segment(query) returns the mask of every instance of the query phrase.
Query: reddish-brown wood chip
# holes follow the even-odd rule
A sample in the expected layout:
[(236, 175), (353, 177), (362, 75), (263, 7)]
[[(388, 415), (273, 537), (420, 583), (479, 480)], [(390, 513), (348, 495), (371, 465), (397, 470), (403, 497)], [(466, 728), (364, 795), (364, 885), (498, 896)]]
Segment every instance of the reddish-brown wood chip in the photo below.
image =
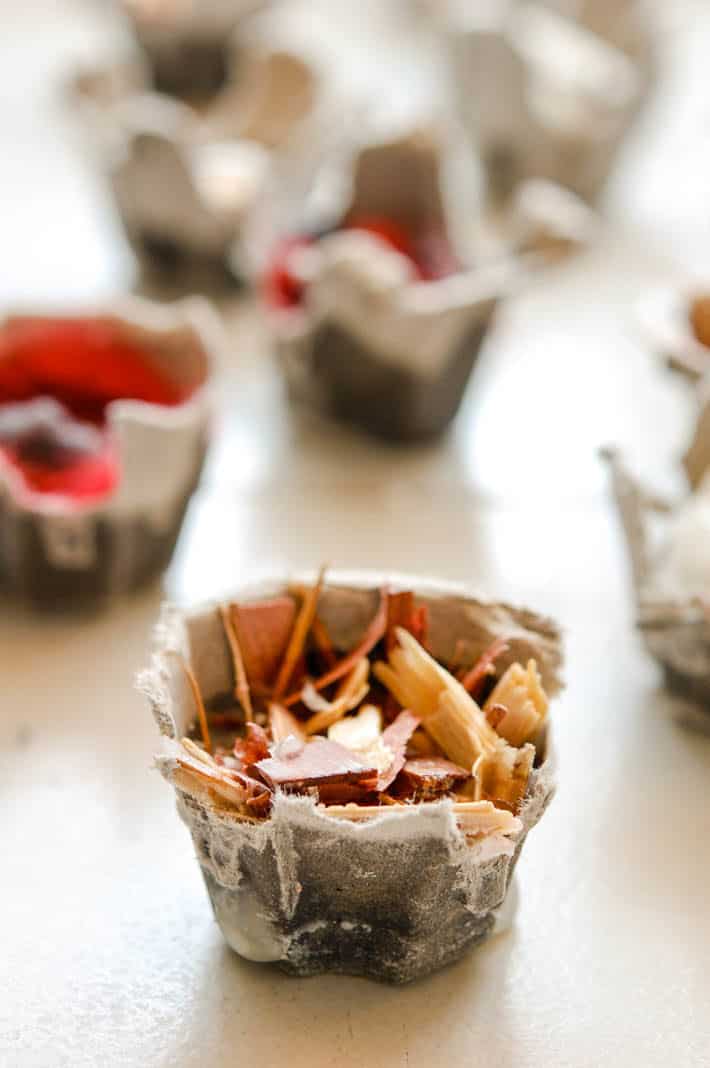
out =
[(373, 790), (365, 788), (357, 784), (345, 783), (335, 783), (319, 784), (317, 788), (319, 801), (325, 804), (337, 804), (358, 803), (375, 798)]
[(296, 604), (293, 598), (286, 596), (266, 601), (251, 603), (237, 603), (229, 605), (229, 614), (240, 648), (246, 673), (250, 684), (255, 691), (272, 683), (284, 656), (296, 617)]
[(280, 667), (273, 688), (273, 695), (277, 700), (285, 693), (297, 663), (303, 652), (308, 635), (315, 617), (319, 598), (323, 587), (326, 568), (322, 566), (315, 584), (305, 595), (298, 614)]
[(385, 647), (388, 654), (398, 643), (396, 635), (396, 627), (408, 628), (414, 612), (414, 594), (410, 591), (401, 591), (390, 594), (388, 598), (386, 631), (385, 640)]
[(253, 721), (253, 710), (248, 678), (244, 663), (241, 648), (232, 621), (228, 607), (220, 604), (219, 612), (232, 656), (235, 681), (234, 696), (242, 708), (247, 721)]
[(249, 722), (246, 726), (246, 736), (235, 739), (234, 748), (234, 755), (246, 766), (253, 764), (269, 756), (269, 740), (264, 728), (253, 722)]
[(315, 616), (311, 628), (311, 635), (317, 651), (323, 660), (327, 668), (332, 668), (337, 661), (337, 655), (329, 635), (325, 626), (318, 616)]
[(271, 808), (272, 800), (272, 795), (271, 791), (263, 788), (263, 792), (253, 797), (247, 799), (246, 806), (254, 816), (262, 817), (268, 815)]
[(405, 762), (400, 774), (398, 784), (403, 787), (404, 792), (412, 794), (416, 800), (429, 800), (445, 794), (470, 777), (469, 772), (448, 760), (436, 757), (419, 757)]
[[(312, 682), (314, 689), (320, 690), (337, 681), (350, 671), (359, 659), (368, 655), (385, 634), (387, 620), (388, 590), (382, 589), (380, 597), (380, 602), (376, 613), (358, 645), (331, 669)], [(293, 705), (301, 700), (301, 690), (286, 697), (283, 703), (288, 706)]]
[(482, 684), (488, 676), (495, 673), (495, 660), (509, 649), (509, 645), (506, 639), (498, 638), (490, 646), (478, 659), (471, 669), (464, 674), (460, 680), (464, 688), (475, 698), (479, 694)]
[(331, 783), (352, 783), (368, 789), (373, 789), (377, 781), (377, 769), (364, 766), (346, 747), (322, 738), (317, 738), (285, 756), (273, 755), (256, 763), (253, 767), (271, 788), (281, 787), (297, 791), (313, 786)]
[(405, 765), (407, 745), (413, 733), (419, 725), (420, 720), (407, 710), (403, 710), (391, 724), (383, 731), (382, 740), (393, 752), (393, 760), (389, 767), (378, 777), (377, 788), (379, 792), (385, 791), (391, 784)]
[(428, 630), (428, 611), (425, 605), (415, 606), (414, 595), (411, 591), (402, 591), (389, 594), (385, 645), (388, 653), (397, 646), (396, 628), (401, 627), (409, 631), (421, 644), (425, 644)]
[(408, 629), (422, 646), (426, 647), (428, 634), (429, 617), (428, 616), (428, 609), (426, 605), (422, 605), (415, 611)]

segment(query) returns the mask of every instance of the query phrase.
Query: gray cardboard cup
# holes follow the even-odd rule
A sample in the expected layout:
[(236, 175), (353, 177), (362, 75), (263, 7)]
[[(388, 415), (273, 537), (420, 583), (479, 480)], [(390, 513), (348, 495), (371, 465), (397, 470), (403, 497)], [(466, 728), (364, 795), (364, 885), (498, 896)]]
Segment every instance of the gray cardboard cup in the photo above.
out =
[[(347, 819), (331, 814), (311, 798), (277, 793), (269, 819), (248, 820), (180, 779), (176, 740), (186, 734), (195, 713), (192, 696), (173, 654), (178, 651), (191, 665), (207, 707), (224, 707), (235, 687), (228, 647), (217, 606), (184, 614), (168, 609), (158, 630), (157, 648), (151, 667), (139, 679), (164, 739), (164, 750), (155, 762), (176, 791), (178, 811), (189, 830), (215, 916), (227, 943), (246, 959), (274, 963), (292, 975), (305, 976), (326, 972), (360, 975), (401, 984), (445, 966), (494, 933), (524, 841), (543, 813), (555, 790), (552, 752), (547, 734), (538, 740), (538, 757), (513, 834), (476, 836), (463, 807), (447, 801), (378, 810), (371, 819)], [(429, 608), (429, 648), (438, 659), (451, 659), (457, 641), (471, 663), (498, 636), (505, 635), (511, 642), (503, 663), (535, 656), (550, 694), (560, 689), (559, 633), (554, 623), (527, 610), (483, 600), (458, 587), (402, 576), (389, 576), (391, 588), (414, 589), (418, 600)], [(334, 575), (321, 595), (318, 611), (337, 646), (350, 649), (363, 633), (375, 610), (383, 577), (367, 571)], [(279, 579), (238, 591), (230, 600), (255, 600), (283, 594), (289, 583)]]
[[(64, 508), (40, 498), (26, 499), (12, 469), (0, 469), (0, 585), (39, 607), (59, 610), (99, 607), (111, 596), (132, 590), (158, 575), (169, 563), (189, 501), (199, 479), (206, 450), (211, 409), (210, 394), (211, 367), (218, 349), (224, 344), (220, 325), (208, 304), (200, 298), (190, 298), (167, 306), (133, 298), (104, 308), (86, 309), (86, 316), (111, 322), (146, 351), (168, 377), (191, 387), (192, 393), (184, 403), (171, 407), (126, 400), (111, 401), (107, 409), (107, 425), (115, 446), (121, 471), (118, 485), (107, 497), (82, 508)], [(44, 310), (36, 315), (52, 314)]]

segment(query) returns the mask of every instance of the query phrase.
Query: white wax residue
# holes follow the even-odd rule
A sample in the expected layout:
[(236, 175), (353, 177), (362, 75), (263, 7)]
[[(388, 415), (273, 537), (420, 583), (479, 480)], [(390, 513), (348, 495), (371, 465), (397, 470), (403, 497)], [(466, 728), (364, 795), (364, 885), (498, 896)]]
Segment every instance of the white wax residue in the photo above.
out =
[(513, 923), (518, 905), (518, 891), (517, 880), (514, 878), (509, 886), (504, 900), (498, 909), (495, 914), (495, 924), (493, 930), (493, 934), (499, 934), (509, 930)]
[(345, 718), (331, 725), (328, 730), (328, 739), (354, 751), (366, 749), (376, 743), (381, 733), (381, 715), (379, 709), (373, 705), (365, 705), (357, 715)]
[(274, 758), (284, 760), (295, 757), (304, 749), (304, 742), (296, 737), (292, 734), (275, 744), (271, 749), (271, 753)]
[(246, 959), (258, 962), (271, 962), (279, 960), (284, 956), (286, 941), (259, 909), (257, 898), (248, 890), (225, 890), (213, 893), (212, 898), (218, 923), (229, 946)]

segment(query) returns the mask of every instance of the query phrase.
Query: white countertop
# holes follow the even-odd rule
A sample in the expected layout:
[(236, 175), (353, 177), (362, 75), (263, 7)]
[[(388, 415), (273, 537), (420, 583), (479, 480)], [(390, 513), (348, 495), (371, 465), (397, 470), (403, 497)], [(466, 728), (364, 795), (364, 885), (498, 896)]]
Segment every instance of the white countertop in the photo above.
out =
[[(695, 3), (696, 24), (683, 29), (680, 6), (666, 37), (666, 86), (640, 131), (608, 205), (620, 228), (575, 262), (549, 272), (501, 314), (452, 433), (437, 446), (398, 451), (288, 412), (253, 309), (244, 303), (229, 310), (235, 350), (223, 370), (225, 405), (215, 447), (166, 582), (170, 595), (185, 601), (210, 597), (255, 574), (329, 561), (333, 566), (391, 568), (466, 581), (558, 616), (567, 634), (567, 689), (554, 710), (561, 788), (549, 812), (529, 839), (516, 875), (520, 903), (513, 927), (443, 973), (401, 989), (335, 976), (296, 981), (267, 966), (245, 963), (224, 946), (170, 790), (150, 766), (157, 732), (131, 678), (144, 661), (162, 592), (156, 588), (125, 600), (97, 619), (36, 619), (10, 603), (0, 607), (0, 1065), (10, 1068), (277, 1065), (293, 1068), (429, 1068), (433, 1065), (555, 1068), (710, 1064), (710, 806), (710, 740), (682, 730), (634, 631), (625, 556), (596, 450), (606, 441), (620, 444), (637, 470), (664, 490), (678, 488), (673, 466), (689, 432), (693, 401), (689, 386), (663, 369), (637, 338), (628, 307), (646, 286), (672, 276), (674, 262), (698, 267), (708, 245), (710, 14)], [(55, 79), (91, 47), (94, 12), (87, 6), (27, 0), (5, 5), (0, 16), (0, 291), (4, 300), (99, 296), (119, 287), (129, 267), (101, 187), (57, 101)]]

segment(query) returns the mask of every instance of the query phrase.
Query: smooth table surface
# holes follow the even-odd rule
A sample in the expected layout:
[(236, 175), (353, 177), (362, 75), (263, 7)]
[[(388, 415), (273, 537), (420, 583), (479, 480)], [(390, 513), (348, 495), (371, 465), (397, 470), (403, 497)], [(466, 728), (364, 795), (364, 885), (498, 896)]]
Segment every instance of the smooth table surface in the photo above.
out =
[[(210, 598), (257, 574), (319, 565), (388, 568), (460, 580), (557, 615), (567, 634), (567, 689), (553, 710), (561, 786), (552, 807), (528, 841), (516, 876), (520, 902), (513, 927), (444, 972), (402, 989), (337, 976), (298, 980), (241, 960), (224, 946), (170, 790), (150, 766), (157, 732), (131, 680), (148, 655), (150, 633), (162, 595), (158, 587), (122, 601), (94, 619), (36, 619), (11, 602), (0, 607), (0, 1065), (10, 1068), (275, 1065), (386, 1068), (448, 1066), (698, 1066), (710, 1064), (710, 740), (683, 730), (672, 719), (679, 705), (661, 692), (659, 674), (634, 633), (626, 560), (597, 448), (618, 443), (637, 471), (664, 491), (679, 491), (676, 462), (689, 433), (694, 407), (690, 386), (667, 372), (637, 337), (630, 310), (636, 296), (682, 267), (701, 267), (708, 238), (707, 64), (710, 53), (710, 19), (700, 5), (687, 5), (695, 23), (683, 25), (680, 4), (664, 45), (664, 83), (609, 196), (610, 225), (596, 247), (570, 264), (550, 270), (503, 310), (451, 434), (439, 444), (402, 452), (288, 411), (254, 308), (245, 300), (228, 309), (233, 351), (222, 370), (222, 412), (215, 446), (165, 584), (170, 596), (187, 601)], [(104, 192), (57, 95), (57, 82), (92, 45), (98, 7), (29, 1), (0, 12), (0, 171), (3, 301), (104, 296), (123, 284), (131, 270)]]

